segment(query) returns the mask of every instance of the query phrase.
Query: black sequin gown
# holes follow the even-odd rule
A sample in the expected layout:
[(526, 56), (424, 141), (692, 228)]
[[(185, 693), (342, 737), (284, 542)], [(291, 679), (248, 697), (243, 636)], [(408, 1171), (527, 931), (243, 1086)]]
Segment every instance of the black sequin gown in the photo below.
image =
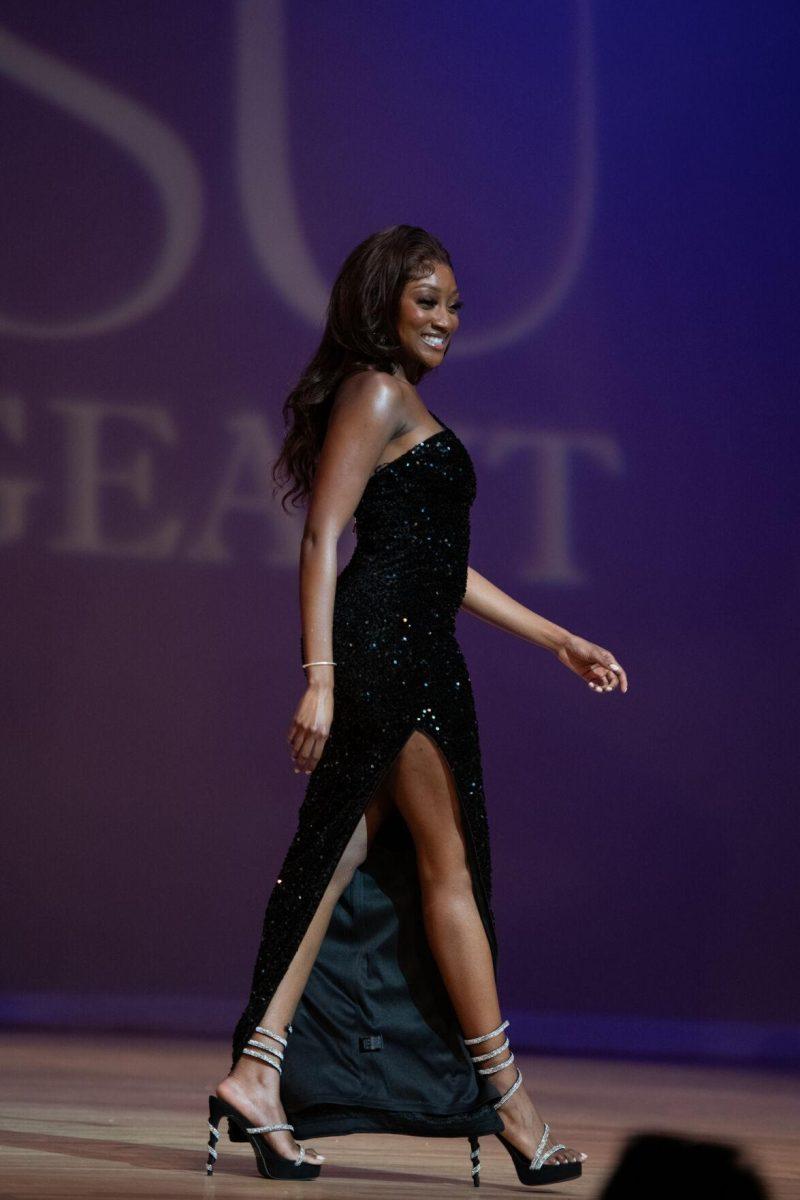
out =
[[(455, 618), (466, 590), (471, 507), (477, 491), (472, 459), (455, 433), (433, 414), (441, 429), (373, 472), (355, 511), (356, 548), (337, 580), (333, 622), (334, 714), (324, 751), (308, 782), (294, 835), (267, 904), (249, 1001), (233, 1033), (233, 1062), (237, 1060), (295, 954), (343, 852), (375, 790), (413, 730), (422, 730), (439, 745), (449, 764), (459, 796), (476, 901), (487, 933), (496, 972), (497, 944), (491, 902), (491, 861), (477, 722), (469, 673), (455, 634)], [(281, 1099), (297, 1139), (354, 1132), (393, 1132), (434, 1136), (457, 1136), (503, 1130), (503, 1122), (491, 1103), (501, 1095), (488, 1078), (476, 1073), (454, 1010), (425, 935), (413, 840), (397, 810), (391, 807), (366, 857), (339, 899), (292, 1024), (281, 1080)]]

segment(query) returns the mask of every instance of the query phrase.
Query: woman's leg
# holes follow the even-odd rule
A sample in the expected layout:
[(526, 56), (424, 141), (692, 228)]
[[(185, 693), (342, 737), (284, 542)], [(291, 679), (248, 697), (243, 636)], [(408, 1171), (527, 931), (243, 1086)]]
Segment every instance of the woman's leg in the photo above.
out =
[[(502, 1021), (490, 947), (474, 896), (458, 796), (447, 760), (436, 744), (421, 731), (415, 730), (394, 763), (390, 778), (393, 799), (414, 838), (427, 938), (456, 1012), (464, 1038), (481, 1035), (498, 1026)], [(545, 1127), (523, 1085), (502, 1106), (505, 1137), (532, 1158)], [(503, 1093), (516, 1079), (515, 1063), (492, 1075), (491, 1082)], [(549, 1158), (548, 1163), (575, 1161), (585, 1156), (569, 1147)], [(505, 1031), (479, 1045), (483, 1054), (503, 1044)]]
[[(334, 873), (300, 944), (259, 1023), (284, 1036), (302, 995), (323, 941), (335, 906), (358, 866), (365, 860), (375, 835), (392, 803), (386, 778), (369, 803), (335, 869)], [(229, 1074), (216, 1088), (216, 1094), (234, 1106), (254, 1125), (286, 1123), (286, 1115), (280, 1100), (280, 1075), (274, 1068), (248, 1055), (241, 1055)], [(300, 1151), (290, 1131), (282, 1130), (261, 1135), (275, 1151), (294, 1160)], [(312, 1163), (321, 1162), (325, 1157), (306, 1146), (306, 1160)], [(267, 1047), (281, 1048), (279, 1044), (268, 1038), (263, 1038)]]

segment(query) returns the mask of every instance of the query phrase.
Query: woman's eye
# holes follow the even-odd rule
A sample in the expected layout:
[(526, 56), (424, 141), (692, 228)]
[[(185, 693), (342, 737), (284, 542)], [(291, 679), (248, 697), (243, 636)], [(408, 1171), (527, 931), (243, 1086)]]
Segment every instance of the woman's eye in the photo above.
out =
[[(435, 306), (436, 302), (430, 298), (422, 298), (417, 302), (422, 306), (428, 307)], [(463, 301), (459, 301), (450, 306), (451, 311), (457, 311), (463, 308)]]

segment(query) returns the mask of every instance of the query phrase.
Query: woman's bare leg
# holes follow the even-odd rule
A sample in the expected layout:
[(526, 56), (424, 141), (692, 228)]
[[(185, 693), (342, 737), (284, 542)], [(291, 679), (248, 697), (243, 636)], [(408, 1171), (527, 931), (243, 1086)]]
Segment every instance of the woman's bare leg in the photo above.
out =
[[(345, 850), (300, 944), (259, 1023), (285, 1037), (323, 941), (338, 899), (351, 880), (355, 870), (365, 859), (374, 837), (391, 803), (391, 796), (385, 779), (362, 816)], [(224, 1081), (217, 1085), (216, 1094), (238, 1109), (254, 1126), (286, 1122), (286, 1115), (280, 1100), (280, 1075), (274, 1068), (248, 1055), (241, 1055)], [(261, 1135), (275, 1151), (292, 1160), (297, 1158), (299, 1148), (290, 1131), (282, 1130)], [(306, 1162), (321, 1163), (325, 1156), (306, 1146)], [(279, 1043), (264, 1037), (265, 1045), (281, 1049)]]
[[(401, 752), (389, 777), (395, 803), (408, 826), (415, 844), (427, 938), (459, 1020), (464, 1038), (482, 1035), (502, 1023), (490, 946), (474, 896), (459, 801), (448, 762), (434, 742), (420, 731), (415, 731)], [(534, 1155), (545, 1126), (523, 1085), (504, 1103), (500, 1114), (505, 1125), (504, 1136), (530, 1158)], [(502, 1094), (516, 1079), (516, 1064), (512, 1064), (489, 1077)], [(547, 1163), (576, 1161), (587, 1156), (568, 1147), (552, 1156)], [(476, 1047), (483, 1054), (501, 1045), (506, 1035), (504, 1031)]]

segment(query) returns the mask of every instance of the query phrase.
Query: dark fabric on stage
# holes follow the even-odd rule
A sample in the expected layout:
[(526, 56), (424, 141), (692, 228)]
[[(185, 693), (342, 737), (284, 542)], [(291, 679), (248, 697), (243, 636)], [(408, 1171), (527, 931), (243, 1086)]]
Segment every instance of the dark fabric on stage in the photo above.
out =
[[(355, 511), (356, 548), (337, 580), (333, 625), (334, 715), (324, 752), (308, 783), (295, 834), (267, 903), (248, 1004), (233, 1033), (233, 1062), (251, 1037), (295, 953), (366, 806), (412, 732), (420, 729), (436, 742), (447, 759), (459, 797), (475, 897), (497, 968), (497, 943), (491, 903), (491, 861), (478, 729), (469, 673), (455, 635), (455, 618), (465, 593), (470, 539), (470, 509), (477, 491), (471, 456), (454, 432), (433, 414), (441, 429), (372, 474)], [(399, 812), (392, 808), (338, 903), (292, 1023), (281, 1081), (281, 1097), (296, 1137), (375, 1131), (450, 1136), (503, 1130), (502, 1120), (491, 1102), (501, 1095), (488, 1079), (477, 1075), (424, 930), (413, 840)]]

